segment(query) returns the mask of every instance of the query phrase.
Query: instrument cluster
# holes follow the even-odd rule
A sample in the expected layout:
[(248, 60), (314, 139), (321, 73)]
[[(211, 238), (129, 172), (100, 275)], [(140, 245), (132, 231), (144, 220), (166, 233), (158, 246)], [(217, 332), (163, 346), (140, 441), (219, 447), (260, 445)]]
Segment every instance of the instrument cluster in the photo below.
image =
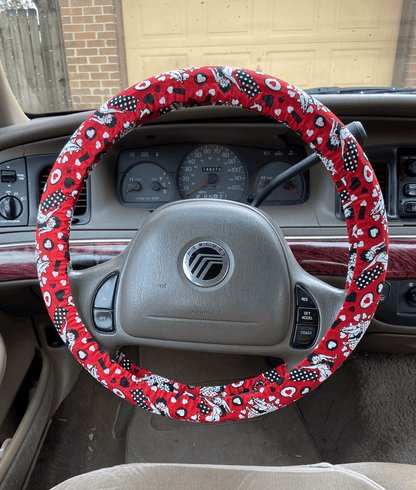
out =
[[(120, 153), (117, 165), (117, 198), (124, 206), (144, 208), (152, 210), (168, 202), (185, 199), (224, 199), (250, 204), (272, 179), (307, 156), (303, 147), (294, 145), (280, 150), (216, 144), (194, 144), (190, 143), (158, 146), (127, 150)], [(307, 201), (309, 194), (309, 171), (287, 181), (273, 191), (263, 203), (267, 206), (282, 206), (301, 204)]]

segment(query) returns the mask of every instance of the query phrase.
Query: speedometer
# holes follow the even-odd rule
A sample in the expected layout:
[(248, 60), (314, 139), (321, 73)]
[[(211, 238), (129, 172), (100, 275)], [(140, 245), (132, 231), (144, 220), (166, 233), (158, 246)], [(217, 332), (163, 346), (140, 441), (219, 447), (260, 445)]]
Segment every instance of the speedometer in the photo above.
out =
[(180, 166), (178, 174), (178, 188), (182, 199), (200, 198), (223, 199), (238, 201), (241, 199), (246, 189), (247, 181), (246, 169), (243, 163), (234, 151), (224, 146), (216, 144), (209, 144), (200, 146), (187, 155)]

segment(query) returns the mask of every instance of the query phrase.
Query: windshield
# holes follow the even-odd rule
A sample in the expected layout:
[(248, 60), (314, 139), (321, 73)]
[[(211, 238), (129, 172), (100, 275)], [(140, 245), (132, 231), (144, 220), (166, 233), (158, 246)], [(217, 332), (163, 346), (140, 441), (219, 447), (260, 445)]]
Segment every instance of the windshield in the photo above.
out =
[(270, 0), (0, 0), (0, 59), (16, 97), (25, 112), (35, 114), (93, 109), (127, 87), (153, 75), (190, 66), (213, 65), (239, 66), (273, 75), (305, 89), (320, 87), (416, 87), (416, 34), (413, 28), (416, 12), (413, 2), (406, 0), (292, 0), (288, 2)]

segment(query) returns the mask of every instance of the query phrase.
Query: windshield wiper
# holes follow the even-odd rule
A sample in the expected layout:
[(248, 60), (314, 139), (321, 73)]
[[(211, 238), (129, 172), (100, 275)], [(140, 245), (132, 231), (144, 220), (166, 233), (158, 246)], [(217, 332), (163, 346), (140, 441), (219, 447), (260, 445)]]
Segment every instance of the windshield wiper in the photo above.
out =
[(416, 88), (410, 87), (405, 87), (401, 88), (393, 86), (394, 87), (343, 87), (334, 86), (330, 87), (321, 87), (306, 89), (305, 92), (309, 94), (372, 94), (391, 93), (412, 94), (416, 93)]

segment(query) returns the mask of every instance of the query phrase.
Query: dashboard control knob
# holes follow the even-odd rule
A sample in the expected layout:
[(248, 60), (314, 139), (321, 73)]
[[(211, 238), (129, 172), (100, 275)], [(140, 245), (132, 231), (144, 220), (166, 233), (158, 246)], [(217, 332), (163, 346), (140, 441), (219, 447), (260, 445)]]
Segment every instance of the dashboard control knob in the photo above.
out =
[(406, 295), (406, 300), (409, 305), (416, 308), (416, 288), (413, 288), (409, 290)]
[(409, 176), (416, 176), (416, 160), (410, 160), (407, 165), (407, 172)]
[(0, 201), (0, 216), (4, 219), (9, 220), (13, 220), (18, 218), (22, 214), (23, 210), (23, 206), (20, 200), (13, 196), (4, 196)]

